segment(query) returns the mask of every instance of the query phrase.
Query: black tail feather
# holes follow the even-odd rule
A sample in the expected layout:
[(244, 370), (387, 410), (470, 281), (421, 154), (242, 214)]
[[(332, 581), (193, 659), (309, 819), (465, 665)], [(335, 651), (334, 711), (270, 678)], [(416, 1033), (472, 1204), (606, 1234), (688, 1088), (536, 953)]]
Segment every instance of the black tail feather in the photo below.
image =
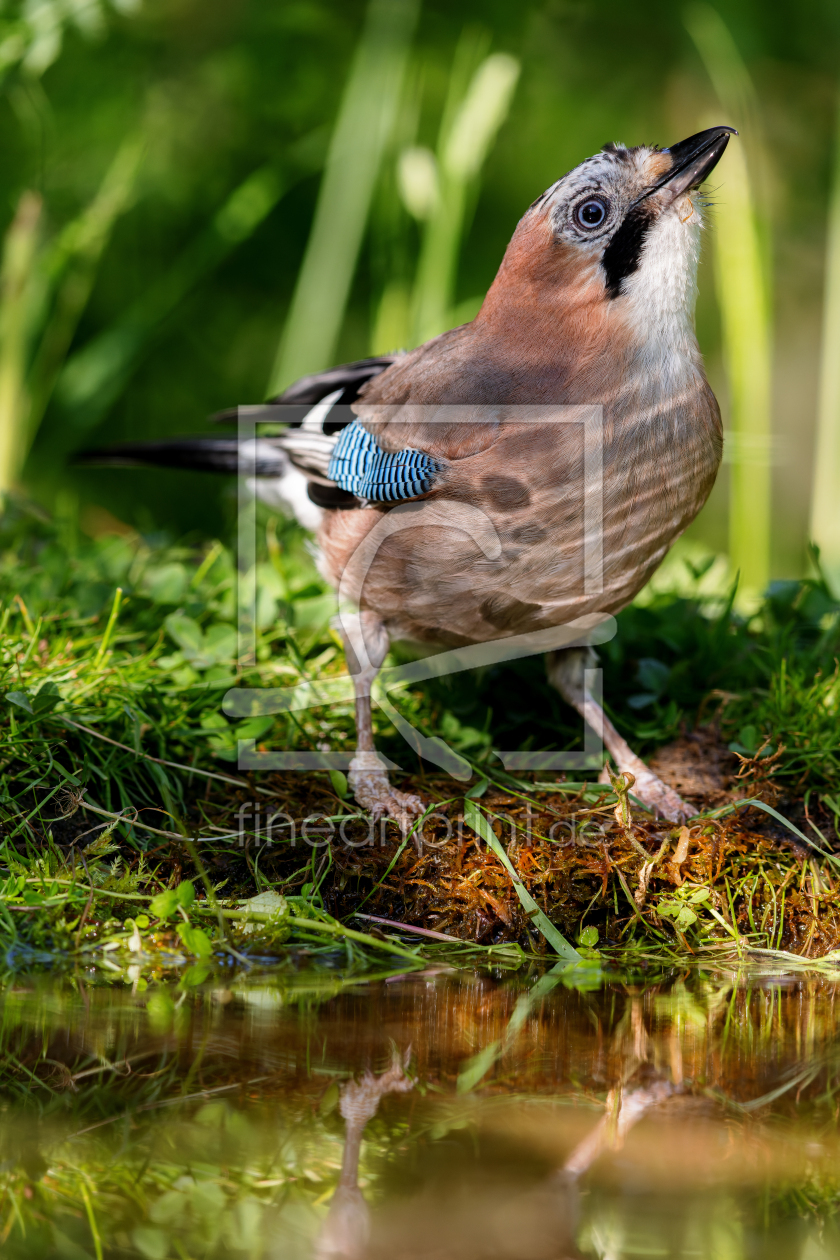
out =
[[(350, 407), (367, 381), (390, 367), (399, 355), (386, 355), (341, 366), (300, 379), (278, 397), (260, 405), (229, 409), (212, 416), (215, 422), (234, 423), (243, 418), (252, 423), (280, 423), (285, 426), (291, 453), (286, 454), (282, 437), (239, 438), (190, 437), (126, 443), (77, 453), (73, 458), (75, 464), (119, 466), (149, 466), (265, 477), (280, 477), (289, 470), (291, 461), (309, 477), (317, 471), (318, 489), (309, 492), (314, 501), (324, 507), (348, 506), (357, 502), (354, 496), (325, 483), (328, 439), (355, 419)], [(315, 406), (340, 390), (340, 394), (313, 429), (312, 440), (319, 443), (316, 453), (321, 457), (312, 464), (311, 451), (302, 451), (300, 428)]]
[(240, 444), (237, 438), (181, 438), (167, 440), (125, 443), (115, 446), (80, 452), (74, 456), (74, 463), (119, 466), (151, 466), (235, 474), (241, 471), (254, 476), (279, 476), (288, 469), (287, 457), (280, 449), (272, 447), (267, 440), (259, 441), (251, 459), (244, 449), (240, 460)]

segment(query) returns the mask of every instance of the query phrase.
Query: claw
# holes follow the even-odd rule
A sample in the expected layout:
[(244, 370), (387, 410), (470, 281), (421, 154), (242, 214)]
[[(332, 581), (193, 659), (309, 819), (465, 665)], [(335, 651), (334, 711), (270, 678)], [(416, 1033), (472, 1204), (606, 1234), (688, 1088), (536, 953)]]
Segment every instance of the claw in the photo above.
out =
[(418, 796), (401, 792), (391, 786), (388, 776), (374, 752), (357, 752), (349, 765), (348, 782), (357, 802), (366, 810), (370, 811), (374, 824), (382, 817), (394, 819), (405, 834), (409, 831), (415, 819), (423, 812), (424, 804)]
[(636, 771), (636, 780), (631, 792), (657, 816), (678, 823), (683, 823), (695, 815), (696, 811), (680, 797), (676, 791), (669, 787), (651, 771), (646, 768), (642, 772)]
[(367, 1069), (360, 1080), (351, 1079), (341, 1087), (340, 1111), (346, 1122), (360, 1129), (376, 1114), (381, 1097), (388, 1093), (410, 1091), (415, 1082), (405, 1075), (411, 1056), (411, 1046), (402, 1056), (395, 1046), (392, 1050), (392, 1063), (384, 1073), (377, 1077)]

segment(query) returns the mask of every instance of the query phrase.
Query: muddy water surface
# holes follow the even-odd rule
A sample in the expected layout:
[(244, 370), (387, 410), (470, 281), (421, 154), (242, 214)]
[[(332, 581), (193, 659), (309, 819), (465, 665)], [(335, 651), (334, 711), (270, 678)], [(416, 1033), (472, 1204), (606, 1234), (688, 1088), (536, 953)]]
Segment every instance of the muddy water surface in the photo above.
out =
[(840, 1257), (840, 1008), (832, 972), (765, 973), (752, 966), (604, 976), (597, 967), (537, 972), (430, 965), (424, 972), (367, 978), (308, 968), (302, 959), (286, 967), (229, 976), (193, 974), (169, 983), (32, 976), (7, 982), (2, 995), (3, 1100), (0, 1121), (0, 1253), (4, 1257), (249, 1257), (372, 1257), (425, 1260), (701, 1257), (729, 1260)]

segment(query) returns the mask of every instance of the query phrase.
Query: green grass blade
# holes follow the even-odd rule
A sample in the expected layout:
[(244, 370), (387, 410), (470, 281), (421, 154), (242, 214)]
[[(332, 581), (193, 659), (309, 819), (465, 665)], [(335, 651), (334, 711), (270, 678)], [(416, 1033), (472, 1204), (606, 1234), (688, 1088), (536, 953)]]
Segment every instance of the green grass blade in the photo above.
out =
[(31, 334), (32, 291), (37, 257), (37, 243), (42, 207), (41, 197), (29, 191), (22, 194), (13, 220), (4, 237), (2, 267), (0, 271), (0, 502), (14, 484), (20, 472), (24, 452), (29, 403), (25, 380), (25, 369)]
[(333, 133), (311, 232), (268, 387), (271, 396), (302, 375), (331, 365), (384, 152), (396, 117), (410, 43), (419, 12), (419, 0), (371, 0), (362, 37), (358, 46)]
[(31, 446), (52, 394), (80, 320), (88, 302), (102, 257), (112, 236), (116, 223), (134, 202), (137, 182), (145, 146), (141, 136), (131, 135), (119, 148), (103, 179), (101, 186), (88, 206), (69, 223), (45, 252), (42, 267), (55, 291), (55, 301), (42, 335), (29, 374), (31, 400), (27, 422), (26, 445)]
[(835, 867), (840, 868), (840, 858), (822, 849), (809, 837), (785, 817), (769, 805), (757, 798), (747, 798), (736, 802), (731, 805), (712, 812), (709, 817), (720, 818), (741, 808), (752, 806), (761, 810), (782, 824), (788, 830), (802, 841), (811, 849), (818, 853)]
[(742, 153), (735, 151), (727, 167), (725, 192), (715, 211), (714, 247), (717, 289), (723, 326), (724, 353), (730, 389), (730, 447), (729, 554), (732, 568), (740, 574), (739, 599), (754, 600), (764, 591), (770, 576), (771, 518), (770, 407), (771, 375), (770, 319), (760, 262), (759, 243), (746, 164)]
[[(730, 392), (728, 451), (730, 461), (729, 552), (732, 568), (740, 573), (739, 600), (752, 603), (765, 588), (770, 575), (771, 539), (771, 404), (772, 358), (771, 304), (767, 257), (767, 230), (757, 211), (755, 172), (761, 169), (761, 145), (756, 133), (754, 91), (747, 71), (731, 35), (720, 16), (706, 4), (690, 8), (685, 21), (727, 117), (708, 119), (705, 126), (723, 121), (738, 127), (742, 137), (730, 144), (720, 169), (723, 186), (715, 210), (713, 243), (717, 292), (721, 318), (724, 357)], [(748, 166), (746, 153), (751, 151), (754, 160)]]
[(119, 610), (123, 594), (122, 588), (117, 587), (115, 592), (109, 617), (101, 642), (93, 660), (92, 666), (93, 670), (98, 669), (104, 659), (116, 627)]
[(561, 957), (574, 961), (581, 961), (581, 956), (542, 912), (522, 882), (503, 847), (496, 837), (488, 821), (474, 801), (466, 799), (464, 818), (465, 822), (488, 846), (503, 865), (510, 876), (519, 900), (529, 919), (538, 929), (549, 943)]
[(835, 591), (840, 591), (840, 446), (840, 290), (840, 107), (838, 109), (833, 178), (828, 215), (821, 360), (814, 462), (814, 476), (810, 526), (811, 538), (819, 546), (821, 564)]
[(233, 191), (219, 209), (206, 229), (195, 238), (162, 276), (110, 327), (101, 332), (68, 359), (57, 382), (57, 394), (63, 406), (73, 413), (73, 425), (76, 430), (92, 428), (118, 396), (154, 339), (165, 330), (165, 320), (194, 288), (257, 229), (276, 204), (286, 187), (272, 167), (260, 167)]
[(460, 247), (466, 224), (470, 190), (476, 181), (494, 140), (509, 111), (520, 70), (519, 62), (507, 54), (497, 53), (486, 58), (475, 72), (462, 99), (452, 113), (451, 122), (444, 118), (438, 150), (439, 192), (424, 233), (413, 298), (413, 342), (418, 345), (449, 327)]

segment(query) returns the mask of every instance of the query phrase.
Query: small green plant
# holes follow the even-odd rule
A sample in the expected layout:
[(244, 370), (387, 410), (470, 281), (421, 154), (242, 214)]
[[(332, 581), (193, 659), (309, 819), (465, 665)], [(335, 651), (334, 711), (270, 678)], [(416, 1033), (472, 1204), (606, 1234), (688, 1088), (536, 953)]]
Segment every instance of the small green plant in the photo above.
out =
[(698, 921), (698, 908), (710, 899), (710, 889), (706, 887), (694, 888), (686, 884), (677, 889), (673, 896), (660, 897), (656, 905), (656, 909), (659, 914), (671, 919), (678, 930), (683, 932)]
[(174, 917), (180, 909), (186, 911), (195, 901), (195, 889), (192, 881), (182, 881), (175, 889), (169, 889), (153, 898), (149, 904), (149, 910), (152, 915), (164, 921)]

